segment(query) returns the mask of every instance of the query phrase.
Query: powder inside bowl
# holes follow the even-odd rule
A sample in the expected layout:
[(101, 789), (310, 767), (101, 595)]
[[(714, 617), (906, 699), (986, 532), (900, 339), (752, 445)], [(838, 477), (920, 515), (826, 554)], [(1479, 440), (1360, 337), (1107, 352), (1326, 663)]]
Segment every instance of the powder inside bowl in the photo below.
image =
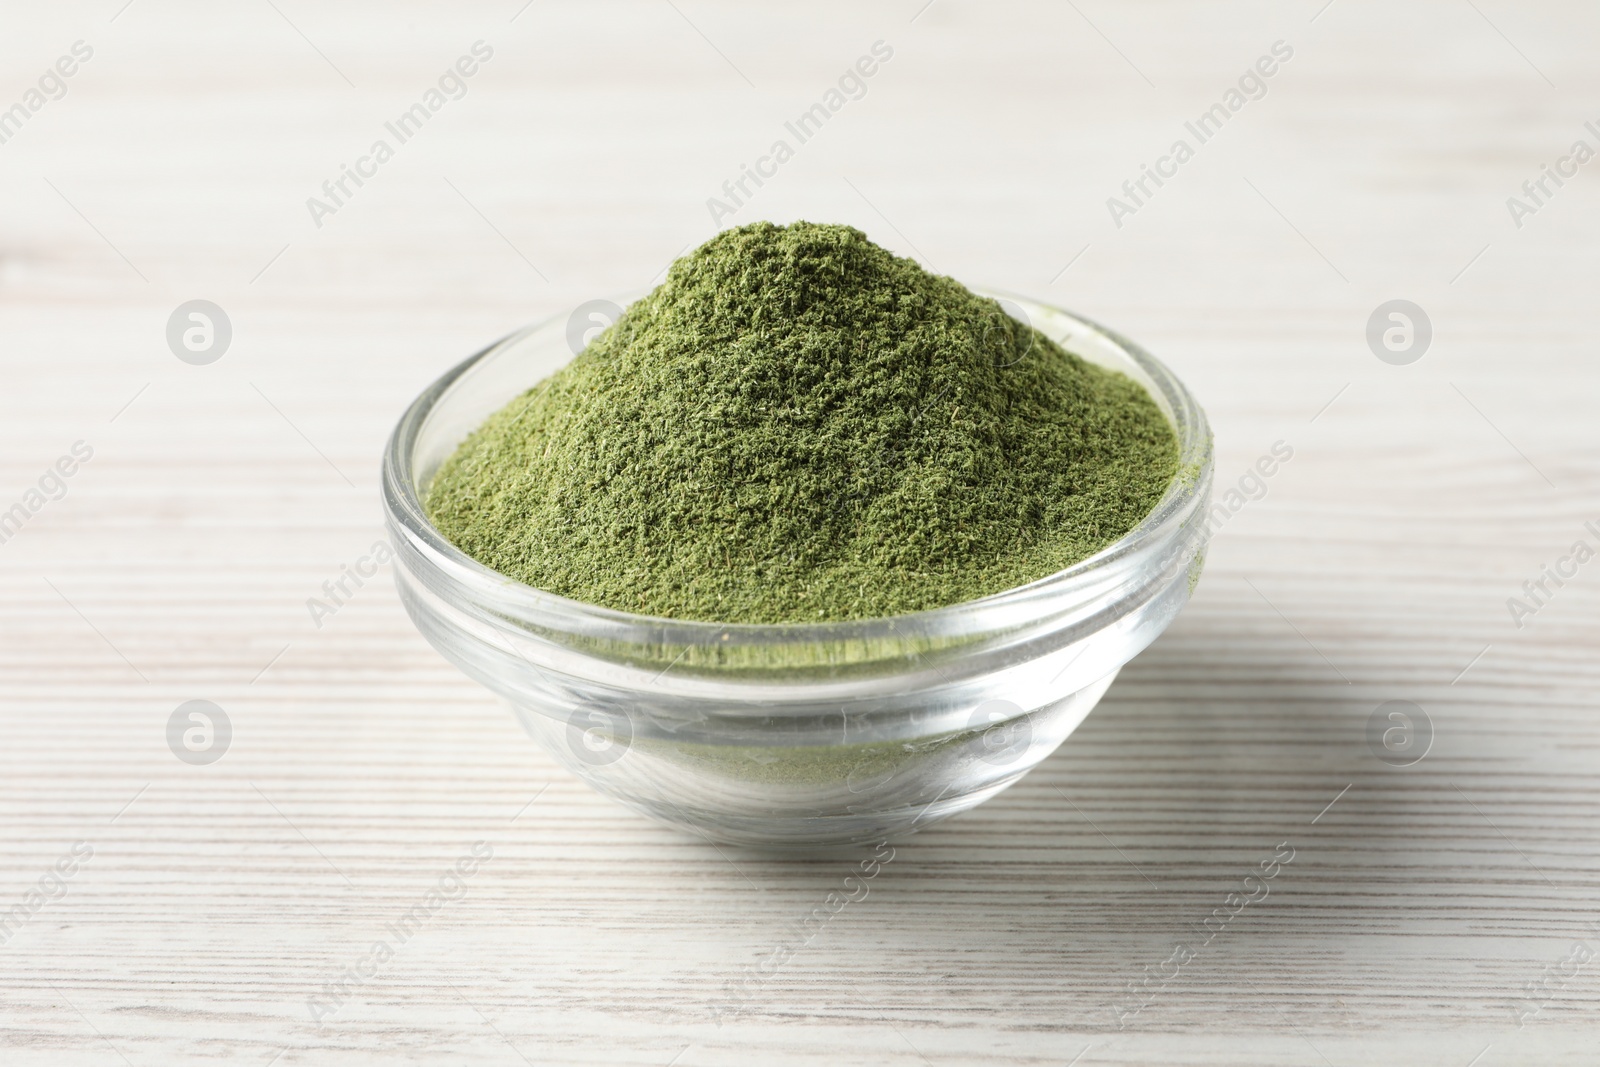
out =
[(640, 614), (728, 623), (816, 622), (881, 617), (955, 604), (1031, 582), (1078, 562), (1121, 537), (1153, 509), (1177, 471), (1178, 443), (1163, 413), (1139, 383), (1074, 356), (985, 297), (873, 244), (854, 228), (798, 222), (785, 227), (763, 222), (723, 232), (673, 264), (664, 283), (593, 340), (569, 365), (510, 402), (464, 441), (427, 488), (428, 517), (454, 544), (485, 565), (526, 584), (584, 602)]

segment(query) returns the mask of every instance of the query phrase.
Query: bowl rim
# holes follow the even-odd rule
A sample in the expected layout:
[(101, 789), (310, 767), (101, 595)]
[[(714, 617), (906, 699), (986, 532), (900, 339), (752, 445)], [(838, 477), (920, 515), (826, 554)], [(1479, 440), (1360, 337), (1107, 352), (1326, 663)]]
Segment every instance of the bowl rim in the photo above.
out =
[[(425, 561), (435, 591), (443, 587), (502, 621), (542, 630), (554, 629), (624, 642), (754, 644), (966, 637), (1068, 602), (1096, 599), (1146, 569), (1150, 561), (1180, 562), (1186, 544), (1182, 536), (1209, 495), (1212, 476), (1212, 436), (1204, 411), (1181, 379), (1139, 344), (1092, 320), (1062, 308), (1004, 290), (975, 288), (978, 294), (1015, 303), (1032, 320), (1038, 313), (1060, 318), (1110, 344), (1142, 371), (1179, 438), (1178, 468), (1159, 501), (1144, 518), (1118, 540), (1073, 565), (1020, 586), (959, 603), (899, 615), (840, 621), (765, 623), (741, 623), (677, 619), (631, 613), (571, 599), (526, 584), (482, 564), (455, 546), (431, 523), (416, 488), (414, 449), (432, 411), (464, 377), (508, 348), (565, 323), (562, 314), (541, 319), (508, 334), (456, 364), (425, 388), (403, 412), (385, 444), (381, 472), (381, 495), (390, 529), (404, 541), (392, 547), (409, 562)], [(1071, 334), (1058, 342), (1070, 350)]]

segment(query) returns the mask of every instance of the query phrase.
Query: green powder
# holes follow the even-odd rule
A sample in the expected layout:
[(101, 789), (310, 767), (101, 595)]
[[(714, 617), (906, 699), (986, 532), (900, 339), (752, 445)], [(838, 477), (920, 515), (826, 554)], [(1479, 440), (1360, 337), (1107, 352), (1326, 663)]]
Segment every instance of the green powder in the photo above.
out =
[(1140, 384), (1070, 354), (994, 302), (873, 244), (855, 228), (798, 222), (785, 227), (763, 222), (723, 232), (673, 264), (663, 285), (631, 307), (567, 366), (494, 413), (442, 466), (426, 493), (429, 518), (460, 549), (505, 576), (573, 599), (638, 614), (729, 623), (833, 621), (893, 615), (959, 603), (1031, 582), (1071, 565), (1118, 539), (1153, 509), (1177, 471), (1178, 445), (1168, 421)]

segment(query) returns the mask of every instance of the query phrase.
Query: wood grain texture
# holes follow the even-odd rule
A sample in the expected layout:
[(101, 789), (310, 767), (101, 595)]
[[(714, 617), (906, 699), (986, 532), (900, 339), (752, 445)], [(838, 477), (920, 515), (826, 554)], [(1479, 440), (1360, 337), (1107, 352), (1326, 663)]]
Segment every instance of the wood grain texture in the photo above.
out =
[[(0, 912), (20, 901), (78, 840), (95, 853), (0, 949), (0, 1062), (11, 1064), (862, 1064), (1503, 1065), (1595, 1062), (1600, 961), (1562, 966), (1578, 942), (1600, 950), (1600, 563), (1589, 563), (1519, 629), (1505, 603), (1600, 518), (1593, 316), (1597, 191), (1587, 168), (1516, 228), (1505, 200), (1592, 132), (1600, 14), (1579, 3), (1010, 3), (736, 4), (719, 2), (240, 5), (76, 0), (4, 7), (2, 109), (79, 39), (95, 54), (0, 150), (0, 511), (81, 439), (94, 456), (0, 551)], [(905, 842), (870, 888), (717, 1024), (732, 981), (770, 955), (844, 877), (844, 861), (770, 860), (675, 835), (596, 797), (527, 741), (503, 707), (434, 654), (408, 622), (385, 573), (318, 628), (304, 604), (380, 536), (376, 458), (401, 408), (444, 367), (522, 323), (641, 286), (713, 228), (705, 203), (880, 38), (894, 57), (734, 218), (843, 220), (951, 275), (1060, 302), (1141, 340), (1202, 397), (1217, 433), (1219, 484), (1235, 483), (1279, 439), (1295, 456), (1219, 532), (1194, 602), (1056, 755), (996, 801)], [(319, 229), (304, 204), (479, 39), (494, 58)], [(1279, 39), (1295, 51), (1252, 101), (1119, 228), (1105, 205)], [(307, 1001), (358, 961), (476, 840), (494, 848), (465, 889), (317, 1025)], [(1281, 841), (1296, 858), (1133, 1017), (1128, 984), (1155, 970)], [(1391, 298), (1416, 300), (1432, 318), (1433, 347), (1410, 367), (1379, 363), (1363, 339), (1369, 313)], [(193, 297), (225, 307), (235, 338), (220, 362), (189, 367), (166, 349), (166, 317)], [(1417, 766), (1390, 768), (1367, 747), (1367, 718), (1388, 699), (1422, 705), (1437, 737)], [(224, 706), (235, 736), (219, 763), (187, 766), (166, 748), (167, 717), (191, 698)]]

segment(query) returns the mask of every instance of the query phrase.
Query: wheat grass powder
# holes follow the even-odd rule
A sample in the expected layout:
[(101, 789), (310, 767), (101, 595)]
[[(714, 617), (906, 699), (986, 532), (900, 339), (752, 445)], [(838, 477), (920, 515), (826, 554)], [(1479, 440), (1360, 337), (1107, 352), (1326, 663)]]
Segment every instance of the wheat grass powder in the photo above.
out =
[(426, 491), (427, 514), (448, 539), (482, 564), (526, 584), (583, 602), (645, 615), (729, 623), (843, 621), (937, 608), (1004, 591), (1067, 568), (1120, 538), (1151, 511), (1178, 470), (1178, 444), (1172, 427), (1143, 386), (1075, 356), (989, 299), (874, 244), (859, 230), (839, 225), (763, 222), (724, 231), (674, 263), (663, 282), (561, 369), (490, 416), (442, 466)]

